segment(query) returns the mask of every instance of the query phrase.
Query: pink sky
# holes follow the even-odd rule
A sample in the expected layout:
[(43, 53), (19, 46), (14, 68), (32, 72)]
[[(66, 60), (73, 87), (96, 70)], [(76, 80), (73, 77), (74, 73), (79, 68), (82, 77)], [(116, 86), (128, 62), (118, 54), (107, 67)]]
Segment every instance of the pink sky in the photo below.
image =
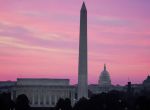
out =
[[(19, 77), (34, 78), (69, 78), (72, 84), (77, 84), (78, 68), (78, 54), (80, 9), (82, 4), (82, 0), (0, 0), (0, 80), (15, 80)], [(150, 1), (148, 0), (110, 0), (85, 0), (88, 12), (88, 75), (89, 83), (97, 83), (100, 73), (103, 69), (103, 64), (106, 63), (108, 72), (109, 71), (113, 84), (126, 84), (129, 78), (132, 83), (141, 83), (146, 77), (150, 71), (150, 12), (149, 14), (150, 6)]]

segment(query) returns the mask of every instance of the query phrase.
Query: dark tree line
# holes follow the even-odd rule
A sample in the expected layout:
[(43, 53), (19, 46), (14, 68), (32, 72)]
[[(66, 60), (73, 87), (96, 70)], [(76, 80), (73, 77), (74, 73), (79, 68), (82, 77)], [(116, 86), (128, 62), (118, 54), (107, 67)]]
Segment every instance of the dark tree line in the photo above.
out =
[(57, 104), (55, 108), (57, 110), (150, 110), (150, 92), (143, 91), (141, 94), (134, 94), (131, 92), (127, 93), (129, 92), (113, 91), (111, 91), (107, 93), (103, 93), (95, 95), (88, 99), (84, 98), (82, 98), (78, 101), (77, 101), (73, 107), (71, 107), (71, 103), (65, 102), (65, 100), (64, 99), (60, 99)]
[(71, 102), (69, 98), (64, 99), (60, 98), (57, 103), (55, 107), (55, 110), (72, 110)]
[(15, 102), (11, 100), (11, 98), (10, 93), (4, 93), (0, 94), (0, 110), (30, 110), (29, 101), (26, 95), (22, 94), (18, 96)]
[[(140, 94), (134, 94), (125, 92), (117, 91), (111, 91), (107, 93), (103, 93), (91, 96), (89, 99), (83, 98), (82, 98), (75, 103), (73, 107), (71, 106), (71, 102), (69, 98), (64, 99), (60, 98), (57, 103), (53, 110), (150, 110), (150, 92), (142, 91), (142, 93)], [(0, 95), (0, 110), (31, 110), (31, 108), (29, 105), (29, 101), (26, 95), (23, 94), (18, 96), (15, 102), (12, 101), (9, 93), (3, 93), (1, 94)], [(40, 108), (38, 109), (40, 110)]]
[(14, 104), (15, 103), (11, 100), (10, 95), (9, 93), (3, 93), (1, 94), (0, 95), (0, 108), (3, 110), (9, 110), (13, 108)]
[(126, 92), (115, 91), (111, 91), (107, 93), (103, 93), (95, 95), (94, 95), (89, 99), (83, 98), (81, 99), (74, 105), (73, 110), (150, 110), (150, 94), (147, 94), (147, 95), (143, 93), (139, 94), (136, 95), (131, 93), (131, 94), (126, 93)]

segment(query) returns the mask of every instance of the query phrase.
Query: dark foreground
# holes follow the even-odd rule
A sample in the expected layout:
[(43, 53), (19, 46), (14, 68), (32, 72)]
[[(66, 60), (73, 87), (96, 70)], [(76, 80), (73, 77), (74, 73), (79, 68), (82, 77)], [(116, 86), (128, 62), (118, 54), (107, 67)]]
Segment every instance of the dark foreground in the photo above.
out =
[(50, 107), (32, 107), (31, 110), (54, 110), (54, 108)]
[(116, 91), (111, 91), (107, 93), (96, 94), (98, 95), (92, 95), (89, 99), (83, 98), (82, 98), (73, 105), (75, 106), (71, 106), (71, 103), (70, 99), (59, 99), (59, 100), (54, 108), (31, 108), (29, 104), (29, 101), (26, 95), (23, 94), (18, 96), (16, 100), (14, 101), (12, 101), (10, 97), (10, 93), (4, 93), (0, 94), (0, 110), (150, 110), (150, 91), (141, 91), (141, 93), (126, 92)]

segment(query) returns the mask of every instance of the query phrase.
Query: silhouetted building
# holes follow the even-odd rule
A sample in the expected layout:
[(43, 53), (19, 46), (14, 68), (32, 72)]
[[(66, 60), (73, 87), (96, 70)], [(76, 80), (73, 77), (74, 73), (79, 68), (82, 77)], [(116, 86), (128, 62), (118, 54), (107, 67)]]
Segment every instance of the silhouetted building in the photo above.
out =
[(114, 85), (111, 84), (111, 80), (109, 72), (108, 72), (105, 64), (104, 63), (104, 68), (102, 72), (100, 74), (99, 81), (98, 79), (98, 84), (90, 84), (88, 87), (89, 90), (94, 94), (98, 94), (104, 92), (106, 93), (112, 90), (123, 91), (125, 91), (125, 87), (124, 86)]
[(127, 89), (128, 93), (131, 93), (132, 89), (132, 87), (130, 86), (132, 86), (130, 81), (129, 83), (128, 81)]
[(150, 91), (150, 76), (148, 75), (146, 79), (143, 81), (143, 85), (145, 90)]
[(106, 65), (104, 63), (104, 69), (101, 73), (99, 79), (99, 86), (111, 86), (111, 82), (110, 75), (106, 68)]
[(150, 85), (150, 76), (148, 75), (146, 79), (143, 81), (143, 85), (147, 85), (146, 86)]
[(111, 83), (111, 80), (109, 72), (108, 73), (105, 63), (104, 66), (104, 70), (101, 72), (98, 83), (100, 91), (101, 92), (107, 92), (111, 90), (112, 90), (113, 87)]
[[(0, 82), (0, 91), (3, 92), (11, 92), (11, 97), (14, 101), (16, 99), (18, 95), (23, 94), (24, 94), (28, 97), (31, 107), (38, 107), (55, 106), (59, 98), (63, 98), (63, 99), (67, 98), (71, 99), (71, 103), (73, 104), (75, 100), (75, 95), (77, 92), (77, 86), (70, 85), (69, 83), (69, 79), (28, 79), (22, 78), (24, 79), (17, 79), (17, 81), (15, 82), (6, 81)], [(108, 92), (112, 90), (114, 90), (128, 92), (129, 94), (133, 92), (134, 89), (134, 93), (140, 93), (144, 90), (145, 91), (149, 91), (150, 86), (148, 82), (149, 78), (149, 75), (143, 82), (142, 84), (134, 84), (128, 83), (127, 85), (123, 86), (117, 85), (113, 85), (109, 86), (109, 90), (108, 88), (107, 91), (98, 84), (90, 84), (88, 87), (90, 93), (94, 94), (98, 94), (104, 92)], [(146, 80), (146, 84), (145, 82)]]
[(12, 87), (15, 86), (16, 82), (14, 81), (0, 81), (0, 93), (6, 92), (4, 93), (10, 92)]

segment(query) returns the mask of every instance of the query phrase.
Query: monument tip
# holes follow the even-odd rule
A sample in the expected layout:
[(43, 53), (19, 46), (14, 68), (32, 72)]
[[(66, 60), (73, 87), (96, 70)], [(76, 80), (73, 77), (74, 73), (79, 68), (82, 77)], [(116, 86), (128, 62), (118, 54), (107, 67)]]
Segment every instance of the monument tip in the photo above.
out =
[(86, 10), (86, 6), (84, 0), (82, 6), (81, 10)]

